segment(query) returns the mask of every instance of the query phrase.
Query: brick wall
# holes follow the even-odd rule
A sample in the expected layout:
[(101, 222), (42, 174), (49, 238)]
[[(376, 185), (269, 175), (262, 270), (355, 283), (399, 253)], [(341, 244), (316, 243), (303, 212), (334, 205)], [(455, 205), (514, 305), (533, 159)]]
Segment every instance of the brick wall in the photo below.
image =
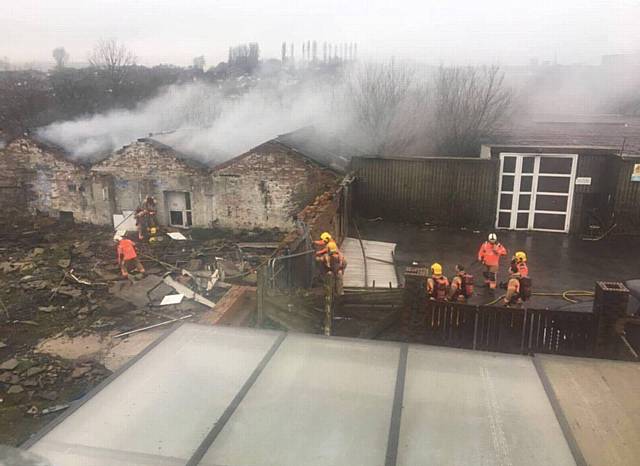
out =
[(334, 173), (323, 168), (278, 142), (267, 142), (238, 157), (214, 169), (212, 173), (213, 185), (213, 219), (217, 225), (230, 228), (276, 228), (287, 230), (293, 228), (295, 215), (320, 193), (335, 185), (337, 177)]

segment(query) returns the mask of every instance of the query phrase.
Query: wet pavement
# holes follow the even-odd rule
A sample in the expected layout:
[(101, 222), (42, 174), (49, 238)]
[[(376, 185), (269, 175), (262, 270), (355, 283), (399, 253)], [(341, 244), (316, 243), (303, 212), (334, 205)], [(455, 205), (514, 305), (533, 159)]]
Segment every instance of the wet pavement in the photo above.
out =
[[(498, 231), (498, 240), (508, 249), (508, 256), (501, 261), (498, 282), (505, 280), (510, 259), (514, 252), (521, 250), (527, 252), (529, 269), (534, 292), (561, 292), (567, 290), (594, 290), (595, 281), (624, 281), (640, 277), (640, 238), (611, 236), (600, 241), (584, 241), (576, 237), (555, 233)], [(395, 259), (401, 279), (405, 265), (415, 261), (428, 266), (435, 261), (442, 264), (446, 275), (450, 278), (454, 275), (454, 268), (457, 263), (465, 265), (468, 271), (475, 276), (476, 296), (472, 303), (485, 303), (494, 299), (487, 289), (483, 287), (482, 266), (474, 261), (481, 243), (486, 239), (489, 231), (474, 232), (469, 230), (439, 228), (427, 225), (421, 226), (381, 221), (359, 220), (361, 237), (365, 239), (397, 243)], [(590, 302), (572, 306), (561, 298), (534, 296), (528, 304), (530, 308), (567, 308), (591, 310)], [(496, 290), (495, 298), (500, 296), (504, 290)]]

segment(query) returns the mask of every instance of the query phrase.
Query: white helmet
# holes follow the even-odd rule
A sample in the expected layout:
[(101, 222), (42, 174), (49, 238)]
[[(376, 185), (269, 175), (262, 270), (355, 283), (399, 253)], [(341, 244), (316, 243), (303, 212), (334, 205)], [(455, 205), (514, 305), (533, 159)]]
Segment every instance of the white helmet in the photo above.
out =
[(488, 241), (491, 242), (496, 242), (497, 240), (497, 235), (494, 233), (490, 233), (488, 236)]

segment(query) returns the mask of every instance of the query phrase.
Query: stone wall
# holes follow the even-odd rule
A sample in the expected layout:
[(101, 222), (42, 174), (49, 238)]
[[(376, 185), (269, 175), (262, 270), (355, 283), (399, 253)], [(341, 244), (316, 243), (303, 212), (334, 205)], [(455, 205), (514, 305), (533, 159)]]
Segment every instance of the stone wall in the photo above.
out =
[(213, 219), (216, 224), (223, 227), (247, 229), (252, 228), (276, 228), (289, 231), (294, 225), (294, 216), (318, 195), (336, 185), (338, 179), (335, 173), (322, 167), (282, 144), (272, 141), (263, 144), (217, 167), (212, 171), (213, 189)]
[(334, 172), (324, 168), (283, 144), (273, 141), (261, 145), (213, 169), (195, 161), (169, 147), (150, 139), (141, 139), (113, 153), (107, 158), (88, 167), (66, 160), (65, 154), (28, 139), (21, 139), (13, 142), (0, 151), (0, 187), (2, 198), (0, 204), (6, 212), (9, 207), (44, 212), (57, 217), (61, 211), (72, 212), (76, 221), (98, 224), (111, 225), (113, 215), (136, 209), (149, 194), (157, 199), (159, 223), (169, 225), (168, 193), (190, 193), (192, 227), (218, 227), (234, 229), (279, 229), (287, 231), (293, 229), (295, 216), (320, 193), (337, 187), (338, 177)]
[(0, 207), (4, 214), (17, 210), (26, 210), (32, 213), (41, 212), (57, 217), (62, 212), (72, 212), (75, 221), (95, 223), (96, 214), (93, 201), (92, 176), (87, 168), (66, 160), (56, 149), (45, 146), (28, 139), (19, 139), (13, 141), (0, 151), (0, 188), (1, 192)]
[(159, 222), (165, 225), (169, 223), (169, 214), (165, 199), (165, 192), (180, 192), (189, 193), (191, 201), (192, 227), (211, 227), (211, 209), (212, 201), (211, 180), (206, 166), (188, 160), (168, 147), (151, 140), (140, 140), (121, 149), (105, 160), (94, 165), (90, 170), (95, 173), (109, 176), (111, 189), (109, 203), (103, 206), (104, 209), (113, 209), (113, 213), (121, 213), (125, 210), (135, 210), (148, 195), (156, 197)]

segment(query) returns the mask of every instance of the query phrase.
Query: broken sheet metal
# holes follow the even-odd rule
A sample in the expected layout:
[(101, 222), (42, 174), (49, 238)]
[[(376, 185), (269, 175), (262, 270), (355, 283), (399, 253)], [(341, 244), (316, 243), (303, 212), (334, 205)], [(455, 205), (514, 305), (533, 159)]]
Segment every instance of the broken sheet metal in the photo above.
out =
[(169, 305), (178, 304), (181, 302), (184, 297), (184, 295), (179, 293), (177, 294), (173, 294), (165, 296), (160, 303), (161, 306)]
[(187, 240), (187, 239), (182, 233), (178, 232), (168, 232), (166, 233), (171, 239), (181, 241)]
[[(342, 251), (347, 259), (347, 267), (344, 272), (343, 287), (371, 287), (382, 288), (398, 288), (398, 281), (394, 261), (394, 253), (396, 244), (377, 241), (366, 240), (362, 240), (362, 246), (358, 239), (349, 237), (344, 239), (342, 246)], [(365, 272), (365, 256), (366, 258), (366, 275)]]
[(175, 280), (170, 276), (166, 276), (163, 280), (168, 285), (175, 289), (179, 293), (183, 295), (187, 298), (193, 300), (211, 308), (215, 307), (215, 303), (211, 301), (203, 296), (197, 293), (186, 286), (180, 283)]

